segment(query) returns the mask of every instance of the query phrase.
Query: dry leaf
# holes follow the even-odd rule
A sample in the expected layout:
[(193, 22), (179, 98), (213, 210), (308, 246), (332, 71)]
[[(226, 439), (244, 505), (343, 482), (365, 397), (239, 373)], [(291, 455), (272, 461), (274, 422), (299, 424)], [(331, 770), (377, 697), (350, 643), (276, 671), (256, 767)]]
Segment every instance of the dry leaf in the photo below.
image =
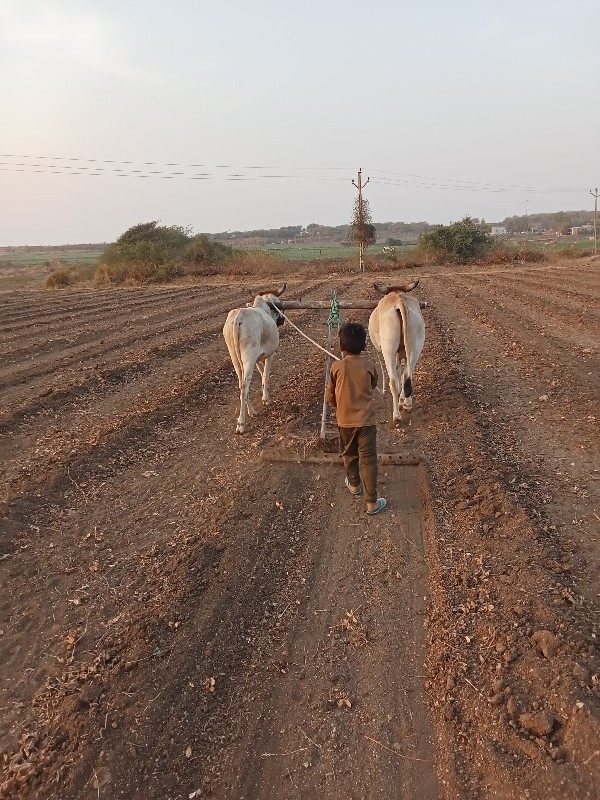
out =
[(192, 755), (192, 747), (190, 746), (188, 746), (185, 751), (185, 754), (186, 758), (190, 758)]

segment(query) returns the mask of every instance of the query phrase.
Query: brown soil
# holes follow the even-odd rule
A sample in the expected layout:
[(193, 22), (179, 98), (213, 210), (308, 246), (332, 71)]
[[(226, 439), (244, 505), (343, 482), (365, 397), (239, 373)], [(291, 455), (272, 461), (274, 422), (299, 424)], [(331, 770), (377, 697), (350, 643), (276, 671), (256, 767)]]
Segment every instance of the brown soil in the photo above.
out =
[[(248, 282), (134, 290), (19, 291), (0, 295), (0, 444), (2, 479), (0, 510), (0, 750), (4, 753), (0, 797), (73, 800), (224, 798), (600, 798), (599, 605), (600, 580), (598, 427), (599, 263), (590, 259), (566, 265), (440, 270), (421, 276), (428, 339), (415, 376), (415, 410), (400, 428), (392, 428), (389, 392), (377, 398), (380, 450), (416, 452), (421, 466), (381, 466), (380, 483), (391, 510), (371, 519), (344, 488), (340, 467), (261, 461), (260, 450), (273, 445), (302, 453), (316, 450), (323, 390), (323, 356), (286, 325), (272, 376), (272, 404), (251, 421), (246, 436), (235, 436), (238, 390), (220, 331), (227, 311), (248, 300)], [(307, 276), (292, 281), (285, 295), (325, 299), (334, 285), (344, 299), (375, 298), (368, 276)], [(324, 313), (295, 311), (293, 321), (324, 344)]]

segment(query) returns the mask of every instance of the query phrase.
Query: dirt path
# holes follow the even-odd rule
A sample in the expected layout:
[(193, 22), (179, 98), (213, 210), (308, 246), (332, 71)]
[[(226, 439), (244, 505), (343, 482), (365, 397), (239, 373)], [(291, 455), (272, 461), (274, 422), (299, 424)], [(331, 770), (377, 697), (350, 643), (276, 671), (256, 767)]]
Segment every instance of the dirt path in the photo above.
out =
[[(5, 754), (0, 797), (39, 798), (320, 798), (595, 798), (600, 780), (598, 690), (598, 463), (591, 441), (598, 416), (596, 320), (590, 303), (600, 294), (591, 263), (560, 270), (445, 271), (425, 278), (427, 345), (417, 371), (412, 424), (392, 429), (390, 394), (377, 398), (381, 449), (404, 449), (422, 455), (420, 467), (385, 467), (380, 479), (392, 510), (372, 520), (343, 487), (340, 468), (263, 463), (257, 456), (263, 447), (315, 448), (322, 399), (323, 357), (285, 327), (272, 381), (273, 404), (236, 438), (237, 389), (220, 332), (227, 309), (247, 299), (247, 285), (132, 291), (3, 294), (2, 341), (2, 516), (0, 520), (0, 747)], [(368, 277), (339, 276), (301, 280), (286, 293), (324, 298), (333, 284), (346, 297), (374, 297)], [(294, 312), (294, 320), (320, 341), (325, 339), (319, 312)], [(557, 286), (568, 287), (567, 304), (561, 305)]]

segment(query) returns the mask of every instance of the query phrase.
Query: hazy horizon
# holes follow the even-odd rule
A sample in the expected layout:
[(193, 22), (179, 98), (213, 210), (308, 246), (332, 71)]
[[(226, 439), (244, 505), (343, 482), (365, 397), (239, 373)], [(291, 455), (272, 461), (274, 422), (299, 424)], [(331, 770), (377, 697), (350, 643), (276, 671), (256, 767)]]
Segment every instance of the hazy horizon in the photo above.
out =
[(600, 183), (597, 142), (600, 112), (595, 96), (600, 60), (596, 43), (600, 5), (590, 0), (486, 3), (469, 0), (425, 0), (417, 6), (382, 0), (367, 5), (351, 0), (308, 1), (297, 7), (266, 0), (217, 4), (179, 0), (170, 3), (60, 0), (0, 0), (0, 98), (4, 112), (0, 141), (0, 166), (3, 182), (0, 204), (0, 246), (107, 243), (135, 224), (152, 220), (190, 227), (195, 232), (244, 231), (314, 223), (332, 226), (349, 223), (356, 191), (351, 182), (361, 166), (374, 221), (447, 223), (469, 215), (497, 223), (508, 216), (594, 208), (590, 190)]

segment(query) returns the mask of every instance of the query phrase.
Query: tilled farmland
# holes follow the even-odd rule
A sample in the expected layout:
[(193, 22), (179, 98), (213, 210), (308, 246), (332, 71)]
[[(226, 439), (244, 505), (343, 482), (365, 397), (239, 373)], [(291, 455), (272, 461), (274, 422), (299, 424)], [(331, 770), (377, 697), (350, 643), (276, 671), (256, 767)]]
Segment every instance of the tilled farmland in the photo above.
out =
[[(339, 466), (261, 460), (261, 451), (274, 447), (305, 455), (316, 451), (323, 395), (324, 355), (285, 324), (271, 378), (272, 404), (261, 408), (258, 374), (250, 391), (260, 412), (237, 437), (238, 388), (221, 333), (227, 312), (268, 287), (245, 281), (152, 289), (23, 291), (0, 294), (0, 700), (1, 798), (179, 800), (186, 798), (487, 798), (564, 800), (600, 797), (599, 597), (600, 581), (598, 423), (600, 416), (600, 260), (589, 259), (554, 265), (437, 270), (420, 276), (427, 340), (414, 380), (414, 412), (393, 428), (389, 391), (377, 398), (379, 450), (418, 455), (419, 466), (380, 466), (380, 492), (390, 500), (390, 511), (369, 519), (360, 500), (348, 496)], [(369, 276), (307, 273), (288, 282), (286, 298), (327, 299), (335, 286), (343, 299), (377, 299)], [(326, 344), (325, 313), (297, 310), (288, 313), (312, 338)], [(352, 314), (366, 323), (368, 310)]]

